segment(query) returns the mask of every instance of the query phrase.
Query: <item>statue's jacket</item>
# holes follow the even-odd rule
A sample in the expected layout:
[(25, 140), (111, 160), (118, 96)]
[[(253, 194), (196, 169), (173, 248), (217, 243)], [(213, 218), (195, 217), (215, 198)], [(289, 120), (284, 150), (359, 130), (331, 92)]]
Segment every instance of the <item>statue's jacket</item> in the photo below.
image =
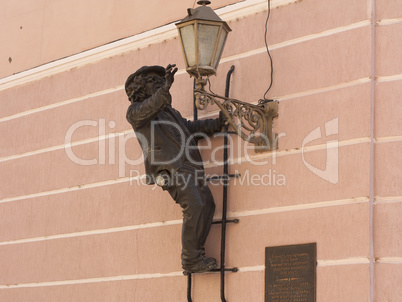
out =
[(171, 106), (171, 96), (168, 90), (162, 87), (155, 92), (152, 96), (140, 102), (132, 102), (127, 111), (127, 119), (133, 128), (143, 152), (148, 184), (154, 184), (157, 174), (163, 171), (168, 171), (171, 175), (184, 166), (200, 170), (203, 170), (202, 158), (197, 146), (197, 141), (201, 134), (209, 136), (220, 131), (222, 126), (219, 119), (213, 119), (190, 121), (182, 117), (180, 113)]

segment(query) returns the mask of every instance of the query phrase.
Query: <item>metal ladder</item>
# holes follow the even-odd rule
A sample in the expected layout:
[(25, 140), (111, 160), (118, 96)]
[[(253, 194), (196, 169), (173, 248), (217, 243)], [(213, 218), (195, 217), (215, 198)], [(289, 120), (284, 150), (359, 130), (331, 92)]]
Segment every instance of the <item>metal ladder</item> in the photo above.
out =
[[(226, 234), (226, 227), (228, 223), (238, 223), (240, 219), (235, 219), (227, 220), (227, 192), (230, 178), (236, 178), (241, 175), (235, 174), (229, 174), (228, 159), (228, 135), (236, 132), (228, 132), (228, 125), (225, 125), (224, 130), (224, 160), (223, 175), (209, 178), (207, 181), (219, 179), (223, 180), (223, 191), (222, 214), (222, 219), (218, 221), (214, 221), (213, 224), (221, 224), (221, 248), (220, 259), (221, 267), (211, 271), (220, 273), (220, 294), (222, 302), (226, 302), (225, 293), (225, 276), (226, 272), (236, 272), (239, 270), (236, 268), (226, 268), (225, 264)], [(191, 294), (192, 282), (192, 274), (187, 274), (187, 301), (192, 302)], [(229, 97), (230, 77), (234, 70), (235, 66), (233, 64), (228, 72), (226, 80), (225, 97)], [(198, 114), (197, 109), (195, 105), (195, 99), (194, 102), (194, 120), (198, 120)], [(194, 87), (196, 87), (195, 82), (194, 83)]]

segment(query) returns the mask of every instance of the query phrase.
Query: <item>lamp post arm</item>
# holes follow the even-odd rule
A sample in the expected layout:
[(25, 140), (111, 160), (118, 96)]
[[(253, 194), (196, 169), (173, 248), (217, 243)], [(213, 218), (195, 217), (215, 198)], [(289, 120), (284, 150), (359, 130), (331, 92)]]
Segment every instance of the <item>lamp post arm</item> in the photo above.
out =
[(272, 121), (278, 114), (278, 103), (275, 101), (263, 104), (255, 105), (231, 98), (227, 98), (222, 96), (207, 92), (203, 88), (199, 89), (195, 89), (194, 91), (196, 98), (196, 105), (198, 109), (203, 110), (207, 108), (209, 104), (218, 106), (227, 119), (227, 122), (242, 139), (256, 145), (256, 151), (262, 151), (273, 150), (277, 148), (276, 135), (272, 130)]

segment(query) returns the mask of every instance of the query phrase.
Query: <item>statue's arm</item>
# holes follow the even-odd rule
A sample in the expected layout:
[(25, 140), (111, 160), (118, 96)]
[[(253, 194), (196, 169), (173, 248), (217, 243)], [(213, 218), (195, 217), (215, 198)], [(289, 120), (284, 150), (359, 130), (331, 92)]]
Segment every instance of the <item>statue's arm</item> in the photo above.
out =
[(126, 117), (129, 123), (132, 124), (135, 129), (140, 128), (149, 123), (168, 105), (171, 103), (171, 96), (168, 89), (162, 87), (150, 97), (146, 99), (142, 102), (133, 102), (129, 107), (127, 111)]
[(201, 120), (191, 121), (184, 119), (188, 129), (189, 129), (190, 133), (204, 133), (208, 135), (209, 136), (213, 135), (215, 133), (220, 132), (224, 124), (224, 120), (223, 122), (221, 118), (217, 118), (215, 119), (211, 119)]
[(209, 136), (211, 136), (216, 133), (221, 131), (222, 128), (225, 124), (226, 119), (224, 118), (223, 114), (220, 113), (218, 118), (214, 119), (209, 119), (192, 121), (182, 117), (179, 111), (173, 109), (182, 120), (191, 134), (198, 133), (203, 133)]

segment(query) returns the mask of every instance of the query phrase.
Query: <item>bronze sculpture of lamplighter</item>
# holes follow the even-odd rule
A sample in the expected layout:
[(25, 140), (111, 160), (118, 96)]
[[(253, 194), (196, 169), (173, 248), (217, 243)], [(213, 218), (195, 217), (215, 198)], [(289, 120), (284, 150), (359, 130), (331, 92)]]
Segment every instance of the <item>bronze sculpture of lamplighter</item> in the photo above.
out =
[(183, 118), (178, 111), (172, 108), (170, 90), (177, 69), (174, 64), (164, 68), (160, 66), (143, 66), (129, 76), (125, 84), (126, 93), (131, 103), (127, 112), (127, 119), (133, 127), (143, 152), (148, 184), (156, 184), (168, 191), (171, 196), (183, 209), (182, 244), (182, 265), (185, 273), (198, 273), (212, 270), (217, 267), (216, 259), (205, 256), (204, 245), (211, 226), (215, 205), (212, 195), (205, 181), (201, 155), (197, 147), (197, 133), (210, 136), (220, 131), (225, 124), (229, 124), (242, 139), (256, 145), (256, 151), (264, 151), (277, 149), (276, 134), (272, 132), (272, 119), (277, 116), (277, 102), (262, 102), (256, 105), (206, 92), (204, 88), (208, 77), (215, 74), (230, 27), (207, 6), (211, 1), (197, 1), (201, 6), (195, 9), (188, 9), (188, 15), (177, 24), (185, 60), (187, 73), (194, 77), (197, 87), (194, 91), (196, 98), (196, 106), (201, 110), (210, 105), (217, 105), (220, 110), (218, 118), (192, 121)]
[(128, 77), (125, 86), (126, 93), (131, 103), (127, 112), (127, 119), (133, 127), (143, 152), (148, 184), (158, 184), (164, 190), (168, 191), (171, 196), (183, 209), (182, 243), (182, 265), (185, 273), (200, 273), (217, 268), (216, 259), (206, 257), (204, 245), (211, 226), (215, 208), (213, 197), (205, 181), (204, 170), (200, 153), (197, 147), (197, 133), (211, 135), (220, 131), (225, 122), (223, 115), (216, 119), (190, 121), (182, 117), (180, 113), (171, 106), (171, 96), (169, 91), (174, 79), (174, 75), (178, 69), (173, 65), (169, 65), (166, 69), (160, 66), (144, 66)]

